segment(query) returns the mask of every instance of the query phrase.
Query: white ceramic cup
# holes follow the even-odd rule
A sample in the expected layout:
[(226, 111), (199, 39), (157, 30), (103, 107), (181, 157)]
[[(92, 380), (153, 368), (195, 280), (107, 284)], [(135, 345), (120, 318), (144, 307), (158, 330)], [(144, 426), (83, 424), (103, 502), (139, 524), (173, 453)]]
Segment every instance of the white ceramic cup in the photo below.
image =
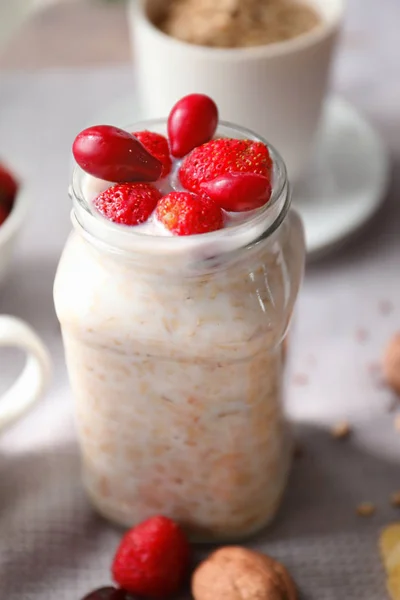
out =
[[(51, 364), (49, 354), (44, 344), (39, 337), (28, 324), (17, 318), (7, 315), (0, 315), (0, 346), (16, 347), (25, 352), (27, 357), (24, 369), (12, 386), (0, 399), (0, 431), (22, 416), (44, 393), (49, 383), (51, 372)], [(23, 188), (17, 195), (12, 211), (6, 220), (0, 227), (0, 283), (2, 283), (10, 267), (13, 251), (29, 207), (29, 196)], [(0, 50), (8, 43), (19, 28), (35, 11), (42, 9), (56, 0), (0, 0)], [(2, 374), (2, 366), (0, 357), (0, 379)]]
[(166, 116), (175, 102), (183, 96), (194, 92), (207, 94), (215, 100), (219, 108), (221, 119), (249, 128), (269, 140), (282, 154), (292, 180), (303, 174), (312, 153), (328, 84), (331, 64), (344, 10), (344, 0), (306, 0), (322, 15), (321, 24), (306, 34), (283, 42), (257, 47), (225, 49), (198, 46), (179, 41), (161, 32), (153, 23), (165, 9), (165, 0), (130, 0), (128, 7), (128, 18), (130, 26), (134, 64), (141, 114), (145, 119)]
[[(0, 399), (0, 431), (23, 415), (35, 402), (41, 398), (47, 387), (50, 379), (51, 369), (49, 354), (39, 337), (28, 325), (19, 319), (8, 315), (0, 315), (0, 346), (17, 347), (26, 353), (27, 359), (22, 372), (14, 383)], [(0, 377), (1, 375), (1, 363), (0, 365)]]
[[(7, 315), (0, 315), (0, 347), (17, 347), (26, 353), (27, 357), (24, 369), (12, 386), (2, 397), (0, 394), (0, 431), (23, 415), (44, 393), (50, 381), (51, 365), (49, 354), (44, 344), (28, 324), (14, 317)], [(0, 227), (0, 283), (2, 283), (11, 265), (12, 254), (20, 231), (26, 218), (29, 206), (29, 194), (22, 188), (17, 195), (11, 212), (7, 219)], [(0, 356), (0, 379), (2, 375), (2, 365)]]

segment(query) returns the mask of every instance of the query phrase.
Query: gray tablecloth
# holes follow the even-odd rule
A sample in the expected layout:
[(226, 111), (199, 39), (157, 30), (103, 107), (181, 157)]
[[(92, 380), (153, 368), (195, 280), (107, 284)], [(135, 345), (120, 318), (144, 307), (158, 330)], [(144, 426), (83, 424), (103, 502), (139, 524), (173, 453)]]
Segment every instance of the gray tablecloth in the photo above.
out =
[[(308, 268), (294, 329), (288, 408), (306, 452), (295, 464), (285, 501), (276, 523), (252, 543), (284, 561), (295, 577), (306, 598), (317, 600), (384, 599), (384, 579), (377, 552), (378, 529), (400, 516), (389, 504), (389, 494), (400, 486), (400, 435), (393, 427), (393, 414), (387, 411), (394, 398), (380, 384), (374, 366), (386, 341), (400, 323), (400, 177), (396, 168), (389, 199), (371, 226), (353, 243), (334, 256)], [(70, 227), (67, 189), (71, 143), (76, 132), (103, 106), (132, 91), (131, 70), (127, 67), (109, 69), (0, 75), (0, 150), (23, 176), (33, 199), (32, 211), (20, 242), (12, 273), (0, 294), (0, 313), (9, 312), (27, 319), (42, 333), (51, 350), (55, 368), (53, 386), (44, 401), (23, 420), (0, 437), (0, 598), (6, 600), (78, 600), (87, 590), (109, 581), (109, 564), (121, 533), (96, 516), (88, 505), (79, 482), (79, 464), (60, 335), (52, 304), (52, 283), (58, 257)], [(400, 158), (400, 64), (397, 39), (400, 14), (399, 0), (353, 0), (333, 85), (371, 118), (383, 135), (397, 162)], [(0, 391), (5, 388), (19, 367), (19, 355), (1, 353), (0, 358)], [(346, 418), (354, 425), (354, 436), (345, 443), (334, 442), (328, 433), (331, 423)], [(377, 503), (377, 514), (368, 520), (356, 517), (355, 506), (365, 499)]]

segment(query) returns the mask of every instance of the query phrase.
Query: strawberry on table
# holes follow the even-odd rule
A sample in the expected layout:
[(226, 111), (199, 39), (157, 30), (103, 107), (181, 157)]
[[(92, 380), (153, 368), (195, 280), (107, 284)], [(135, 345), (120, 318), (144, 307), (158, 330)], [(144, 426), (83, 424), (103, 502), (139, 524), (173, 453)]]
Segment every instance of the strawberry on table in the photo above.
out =
[(137, 225), (146, 221), (154, 210), (158, 201), (161, 197), (161, 193), (156, 188), (150, 184), (144, 183), (127, 183), (123, 184), (118, 184), (107, 189), (94, 199), (93, 204), (100, 214), (107, 219), (116, 223), (132, 226)]
[(272, 161), (268, 149), (264, 143), (248, 140), (222, 138), (220, 139), (212, 140), (196, 148), (184, 159), (179, 171), (180, 182), (186, 189), (197, 193), (201, 191), (201, 183), (215, 179), (221, 175), (228, 173), (254, 173), (269, 177), (272, 169)]
[(158, 159), (161, 162), (162, 166), (161, 178), (165, 177), (171, 172), (172, 163), (167, 139), (162, 135), (157, 133), (145, 130), (146, 131), (134, 132), (133, 134), (141, 143), (151, 155)]
[(223, 225), (223, 214), (220, 207), (210, 198), (187, 192), (172, 192), (163, 197), (158, 203), (156, 211), (156, 215), (160, 222), (169, 230), (175, 234), (180, 236), (187, 235), (200, 234), (222, 229)]
[(115, 582), (128, 591), (143, 597), (161, 599), (168, 597), (178, 592), (185, 580), (190, 562), (190, 546), (183, 532), (175, 522), (165, 516), (155, 516), (145, 521), (128, 531), (123, 538), (115, 555), (112, 567), (112, 572)]

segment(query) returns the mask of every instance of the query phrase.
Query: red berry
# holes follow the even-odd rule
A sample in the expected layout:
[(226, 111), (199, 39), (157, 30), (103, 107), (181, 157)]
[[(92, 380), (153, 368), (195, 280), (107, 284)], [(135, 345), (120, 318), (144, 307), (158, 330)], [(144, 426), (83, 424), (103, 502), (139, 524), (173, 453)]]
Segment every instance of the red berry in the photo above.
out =
[(83, 600), (134, 600), (133, 596), (125, 590), (121, 589), (117, 589), (114, 587), (108, 586), (93, 591), (84, 597)]
[(150, 184), (142, 183), (127, 183), (123, 184), (118, 184), (107, 189), (94, 199), (93, 203), (96, 208), (105, 218), (116, 223), (132, 226), (137, 225), (146, 221), (154, 210), (158, 201), (161, 197), (161, 193), (156, 188)]
[(218, 124), (218, 109), (214, 101), (208, 96), (201, 94), (192, 94), (184, 97), (175, 104), (170, 113), (168, 120), (168, 134), (172, 155), (176, 157), (183, 157), (196, 147), (212, 139)]
[(241, 172), (243, 173), (228, 173), (219, 176), (215, 179), (203, 182), (200, 187), (209, 197), (225, 210), (235, 212), (241, 212), (256, 209), (266, 204), (270, 198), (271, 194), (271, 183), (269, 178), (258, 174)]
[(89, 174), (107, 181), (124, 183), (138, 181), (147, 182), (156, 181), (160, 176), (162, 169), (162, 165), (158, 159), (151, 155), (137, 139), (131, 134), (118, 128), (106, 125), (100, 125), (85, 129), (76, 137), (72, 147), (74, 157), (79, 166)]
[(1, 204), (0, 205), (0, 226), (4, 223), (9, 215), (10, 211), (9, 210), (5, 205)]
[(149, 153), (160, 161), (162, 165), (161, 177), (164, 178), (170, 173), (172, 165), (168, 143), (167, 139), (162, 135), (154, 132), (146, 131), (132, 133), (146, 149)]
[(201, 183), (215, 179), (222, 174), (231, 173), (254, 173), (269, 177), (272, 166), (272, 162), (268, 149), (264, 143), (247, 140), (221, 138), (223, 139), (212, 140), (193, 150), (184, 160), (179, 171), (179, 177), (182, 184), (185, 188), (193, 192), (201, 192)]
[(133, 528), (125, 534), (116, 553), (112, 567), (113, 578), (118, 584), (130, 592), (144, 597), (157, 598), (165, 598), (178, 592), (183, 584), (186, 577), (190, 560), (190, 549), (188, 541), (180, 528), (174, 521), (162, 516), (157, 516), (147, 520)]
[(162, 198), (157, 205), (156, 214), (157, 217), (167, 229), (180, 236), (187, 235), (200, 234), (218, 230), (223, 228), (223, 214), (220, 208), (214, 201), (207, 197), (187, 192), (172, 192)]
[(18, 190), (18, 185), (16, 180), (10, 172), (4, 165), (0, 165), (0, 205), (3, 205), (7, 210), (7, 214), (11, 209), (15, 199), (16, 194)]

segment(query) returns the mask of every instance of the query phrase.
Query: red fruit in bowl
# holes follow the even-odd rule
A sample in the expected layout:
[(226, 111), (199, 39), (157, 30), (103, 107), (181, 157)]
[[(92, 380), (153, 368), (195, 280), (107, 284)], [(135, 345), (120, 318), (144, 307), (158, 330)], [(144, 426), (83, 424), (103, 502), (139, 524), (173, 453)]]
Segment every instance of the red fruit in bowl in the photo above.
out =
[(180, 236), (187, 235), (201, 234), (221, 229), (223, 228), (223, 214), (219, 206), (212, 199), (187, 192), (172, 192), (161, 199), (158, 203), (156, 211), (156, 215), (159, 220), (167, 229)]
[(224, 138), (212, 140), (193, 150), (183, 161), (179, 171), (179, 178), (183, 187), (198, 194), (202, 189), (201, 184), (215, 179), (221, 175), (229, 173), (253, 173), (269, 177), (272, 167), (272, 161), (267, 147), (264, 143), (246, 140)]
[(146, 182), (156, 181), (161, 176), (162, 166), (160, 161), (149, 153), (143, 145), (131, 134), (119, 128), (107, 125), (100, 125), (87, 128), (78, 134), (73, 144), (73, 154), (76, 161), (83, 170), (94, 176), (107, 181), (120, 183), (141, 181)]
[(182, 98), (175, 104), (170, 113), (168, 120), (168, 134), (170, 145), (172, 155), (179, 158), (184, 156), (196, 147), (212, 139), (218, 124), (218, 109), (214, 101), (208, 96), (201, 94), (192, 94)]
[(203, 182), (200, 186), (203, 191), (222, 208), (227, 211), (238, 212), (247, 211), (259, 208), (267, 203), (270, 198), (272, 189), (271, 186), (270, 178), (263, 175), (252, 173), (234, 173), (222, 174), (213, 180)]
[(11, 209), (15, 199), (16, 194), (18, 190), (18, 184), (16, 180), (9, 170), (5, 166), (0, 164), (0, 204), (7, 209), (8, 213)]
[(149, 217), (156, 207), (158, 201), (161, 197), (161, 193), (156, 188), (150, 184), (142, 183), (127, 183), (123, 184), (118, 184), (107, 189), (94, 199), (93, 204), (98, 211), (107, 219), (116, 223), (132, 226), (145, 222)]
[(1, 204), (0, 205), (0, 226), (4, 223), (9, 215), (10, 211), (5, 205)]
[(132, 133), (137, 138), (150, 154), (159, 160), (162, 164), (162, 168), (161, 177), (164, 178), (170, 173), (172, 165), (168, 142), (166, 138), (162, 135), (154, 132), (146, 131)]
[(190, 560), (190, 547), (185, 535), (178, 525), (172, 520), (162, 516), (155, 516), (145, 521), (128, 531), (123, 538), (116, 553), (112, 567), (113, 577), (117, 584), (132, 593), (143, 597), (158, 598), (165, 598), (177, 593), (183, 584), (187, 574)]

